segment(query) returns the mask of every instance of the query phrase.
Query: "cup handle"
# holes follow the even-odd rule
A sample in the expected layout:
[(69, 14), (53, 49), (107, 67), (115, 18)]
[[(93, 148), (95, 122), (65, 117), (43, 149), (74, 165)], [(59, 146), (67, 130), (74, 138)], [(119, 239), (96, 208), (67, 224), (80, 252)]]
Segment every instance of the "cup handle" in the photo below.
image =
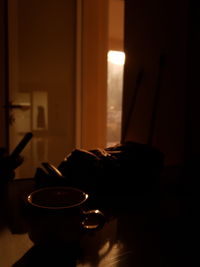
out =
[(83, 211), (84, 218), (82, 222), (82, 227), (87, 230), (90, 231), (94, 230), (98, 230), (102, 228), (105, 224), (106, 221), (105, 216), (100, 210), (94, 209), (96, 210)]

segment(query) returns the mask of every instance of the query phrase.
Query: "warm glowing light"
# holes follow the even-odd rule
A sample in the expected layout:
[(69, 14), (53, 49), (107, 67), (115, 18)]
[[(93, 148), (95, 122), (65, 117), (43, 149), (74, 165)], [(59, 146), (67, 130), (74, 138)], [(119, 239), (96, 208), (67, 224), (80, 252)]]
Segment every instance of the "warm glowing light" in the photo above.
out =
[(111, 49), (108, 53), (108, 62), (110, 62), (117, 65), (124, 65), (125, 61), (125, 53), (120, 51), (112, 51)]

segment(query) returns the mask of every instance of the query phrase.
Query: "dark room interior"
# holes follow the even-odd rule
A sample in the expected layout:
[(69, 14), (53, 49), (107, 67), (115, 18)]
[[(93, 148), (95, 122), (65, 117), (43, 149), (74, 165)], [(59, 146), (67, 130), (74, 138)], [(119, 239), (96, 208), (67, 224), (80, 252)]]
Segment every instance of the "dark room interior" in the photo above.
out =
[[(197, 238), (198, 234), (197, 221), (194, 216), (198, 204), (197, 182), (199, 178), (200, 144), (199, 106), (200, 92), (199, 68), (200, 52), (200, 8), (198, 2), (193, 0), (51, 0), (0, 0), (0, 178), (0, 267), (46, 266), (93, 267), (140, 267), (147, 266), (162, 267), (193, 266), (197, 264)], [(125, 58), (123, 63), (109, 63), (108, 52), (117, 52)]]

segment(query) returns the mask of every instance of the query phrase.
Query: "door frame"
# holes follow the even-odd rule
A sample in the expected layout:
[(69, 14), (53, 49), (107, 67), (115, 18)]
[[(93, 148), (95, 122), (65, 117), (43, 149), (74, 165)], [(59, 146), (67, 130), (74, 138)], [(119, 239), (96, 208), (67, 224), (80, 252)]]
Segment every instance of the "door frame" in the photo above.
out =
[(108, 41), (108, 21), (109, 1), (105, 0), (77, 0), (77, 59), (76, 88), (76, 145), (81, 148), (88, 149), (92, 149), (98, 147), (104, 148), (106, 145), (106, 137), (107, 105), (107, 63)]

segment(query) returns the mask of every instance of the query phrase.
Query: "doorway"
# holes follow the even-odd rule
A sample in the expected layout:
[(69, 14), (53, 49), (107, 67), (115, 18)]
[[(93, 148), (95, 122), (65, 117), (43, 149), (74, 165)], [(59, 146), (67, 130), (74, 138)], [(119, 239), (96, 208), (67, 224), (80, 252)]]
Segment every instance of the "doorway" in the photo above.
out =
[[(7, 0), (8, 5), (9, 59), (9, 123), (9, 144), (11, 152), (19, 141), (27, 131), (33, 131), (34, 137), (23, 151), (24, 163), (17, 169), (16, 178), (23, 178), (32, 177), (42, 161), (47, 161), (57, 166), (74, 148), (93, 149), (98, 147), (105, 148), (107, 144), (107, 53), (109, 49), (117, 49), (109, 44), (111, 40), (108, 29), (109, 21), (109, 9), (110, 2), (106, 0), (58, 0), (29, 0)], [(110, 0), (114, 3), (123, 2), (122, 0)], [(115, 44), (122, 44), (123, 40), (118, 40)]]
[(16, 176), (20, 178), (33, 177), (36, 169), (43, 162), (48, 161), (56, 166), (75, 146), (75, 83), (76, 33), (76, 5), (74, 0), (62, 0), (58, 1), (54, 0), (8, 0), (8, 25), (9, 85), (9, 147), (11, 152), (26, 132), (32, 132), (34, 136), (23, 152), (24, 162), (22, 166), (17, 169)]

